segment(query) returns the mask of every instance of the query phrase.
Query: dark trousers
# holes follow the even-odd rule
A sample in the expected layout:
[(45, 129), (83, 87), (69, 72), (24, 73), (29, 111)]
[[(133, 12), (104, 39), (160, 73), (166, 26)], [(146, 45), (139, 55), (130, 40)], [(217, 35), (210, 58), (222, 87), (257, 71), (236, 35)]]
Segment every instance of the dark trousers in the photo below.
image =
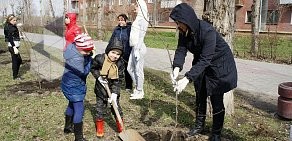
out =
[[(212, 134), (221, 134), (221, 131), (223, 127), (225, 113), (225, 109), (224, 105), (223, 100), (224, 93), (212, 93), (212, 95), (210, 97), (212, 107), (213, 121), (212, 130)], [(197, 117), (201, 115), (205, 116), (206, 112), (207, 102), (207, 96), (206, 82), (204, 77), (203, 76), (201, 83), (196, 83), (195, 86), (197, 88), (196, 91), (196, 111)]]
[(125, 64), (125, 71), (124, 69), (125, 77), (125, 88), (128, 89), (132, 89), (133, 85), (132, 87), (133, 84), (133, 81), (130, 75), (127, 70), (128, 63), (126, 61)]
[(84, 103), (83, 101), (80, 101), (76, 102), (69, 102), (67, 108), (65, 112), (66, 115), (73, 117), (73, 123), (78, 123), (82, 122), (84, 113)]
[[(105, 109), (106, 111), (108, 101), (107, 101), (102, 98), (97, 96), (96, 99), (96, 109), (97, 113), (96, 115), (96, 119), (103, 119), (105, 114)], [(121, 118), (123, 117), (123, 113), (119, 102), (119, 96), (117, 99), (118, 110), (121, 117)], [(111, 107), (111, 111), (115, 118), (116, 118), (116, 115), (112, 106)]]
[[(206, 112), (202, 110), (206, 110), (207, 104), (207, 96), (205, 85), (204, 86), (199, 93), (196, 93), (196, 106), (197, 110), (195, 111), (198, 111), (200, 115), (201, 114), (205, 115), (206, 113)], [(212, 94), (210, 97), (211, 102), (213, 111), (213, 114), (220, 113), (218, 112), (225, 111), (224, 102), (223, 104), (223, 99), (224, 93), (218, 93), (216, 94)]]
[(22, 59), (19, 53), (17, 54), (15, 54), (13, 49), (12, 47), (8, 47), (8, 49), (11, 55), (12, 61), (12, 65), (13, 77), (14, 79), (18, 77), (19, 70), (20, 66), (22, 63)]

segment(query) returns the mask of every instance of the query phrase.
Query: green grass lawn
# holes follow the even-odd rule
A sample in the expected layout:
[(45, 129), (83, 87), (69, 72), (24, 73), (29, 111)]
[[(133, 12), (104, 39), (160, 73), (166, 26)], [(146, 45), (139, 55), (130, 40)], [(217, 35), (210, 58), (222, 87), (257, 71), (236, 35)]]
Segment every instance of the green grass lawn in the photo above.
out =
[(236, 35), (234, 38), (234, 46), (233, 51), (234, 53), (238, 58), (251, 59), (263, 60), (272, 62), (281, 63), (291, 64), (292, 62), (292, 38), (288, 36), (272, 35), (262, 35), (258, 38), (260, 38), (259, 43), (259, 50), (258, 54), (256, 58), (252, 56), (251, 56), (250, 52), (251, 40), (251, 35)]
[[(24, 141), (41, 140), (56, 141), (73, 140), (73, 135), (63, 135), (64, 111), (67, 105), (67, 101), (64, 97), (59, 87), (60, 83), (59, 79), (50, 81), (42, 80), (34, 73), (30, 71), (30, 56), (26, 50), (30, 48), (22, 44), (21, 53), (25, 63), (21, 68), (21, 74), (24, 79), (23, 81), (12, 81), (10, 55), (4, 43), (0, 39), (0, 64), (1, 72), (0, 77), (1, 81), (0, 86), (0, 97), (1, 101), (0, 106), (0, 128), (1, 126), (0, 136), (1, 140), (10, 141), (20, 140)], [(123, 108), (125, 124), (128, 130), (131, 128), (143, 133), (147, 131), (174, 130), (175, 120), (175, 109), (178, 108), (178, 126), (176, 130), (187, 132), (188, 128), (192, 126), (195, 114), (195, 96), (192, 84), (189, 84), (185, 91), (178, 96), (178, 104), (176, 107), (175, 95), (169, 78), (169, 74), (165, 72), (149, 69), (145, 69), (145, 81), (144, 86), (146, 94), (144, 100), (129, 100), (130, 94), (125, 92), (122, 88), (121, 95), (121, 104)], [(269, 141), (273, 140), (280, 141), (284, 141), (288, 140), (289, 134), (289, 127), (290, 121), (280, 120), (274, 117), (276, 105), (268, 100), (262, 100), (257, 97), (249, 97), (250, 93), (237, 90), (235, 90), (235, 114), (226, 117), (223, 132), (223, 138), (229, 141)], [(93, 91), (95, 79), (90, 74), (87, 81), (88, 87), (88, 91), (85, 100), (84, 131), (85, 137), (90, 140), (96, 140), (95, 135), (94, 119), (96, 114), (95, 107), (95, 96)], [(115, 130), (115, 123), (108, 109), (106, 117), (105, 132), (105, 137), (100, 140), (113, 141), (118, 140)], [(206, 130), (205, 135), (197, 136), (197, 140), (206, 140), (211, 129), (212, 121), (211, 117), (207, 117)]]

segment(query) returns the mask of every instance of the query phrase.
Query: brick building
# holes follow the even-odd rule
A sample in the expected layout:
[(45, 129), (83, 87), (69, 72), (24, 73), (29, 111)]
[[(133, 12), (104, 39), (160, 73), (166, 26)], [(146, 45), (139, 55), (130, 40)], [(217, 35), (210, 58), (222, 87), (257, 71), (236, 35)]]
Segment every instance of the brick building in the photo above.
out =
[[(126, 13), (129, 17), (132, 22), (134, 15), (133, 11), (135, 0), (104, 0), (99, 3), (99, 0), (68, 0), (68, 10), (74, 11), (79, 13), (79, 24), (96, 27), (100, 19), (102, 19), (101, 23), (104, 28), (108, 28), (110, 29), (117, 24), (116, 19), (117, 15), (121, 13)], [(260, 0), (261, 2), (260, 18), (261, 23), (259, 26), (261, 32), (271, 31), (284, 32), (292, 32), (292, 0)], [(149, 18), (151, 25), (156, 26), (165, 27), (174, 27), (175, 25), (173, 21), (169, 17), (170, 12), (174, 6), (182, 2), (187, 2), (191, 4), (194, 8), (199, 18), (200, 18), (203, 12), (203, 1), (199, 0), (196, 1), (192, 0), (158, 0), (157, 4), (154, 0), (145, 0), (148, 6)], [(238, 31), (251, 31), (251, 23), (252, 17), (251, 8), (253, 0), (236, 0), (235, 11), (235, 29)], [(102, 16), (102, 18), (98, 18), (98, 14)]]
[[(282, 32), (292, 32), (292, 0), (259, 0), (261, 1), (260, 12), (260, 23), (259, 27), (261, 32), (273, 31)], [(253, 3), (253, 0), (236, 0), (235, 29), (238, 31), (251, 31), (251, 27), (252, 13), (251, 7)]]

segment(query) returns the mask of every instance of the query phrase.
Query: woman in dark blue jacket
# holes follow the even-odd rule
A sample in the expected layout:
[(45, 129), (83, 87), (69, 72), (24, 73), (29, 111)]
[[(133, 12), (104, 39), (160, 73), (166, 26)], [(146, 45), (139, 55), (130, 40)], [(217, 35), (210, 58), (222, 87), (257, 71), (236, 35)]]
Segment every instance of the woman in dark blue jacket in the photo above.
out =
[(177, 27), (180, 31), (178, 43), (174, 58), (173, 65), (174, 70), (171, 77), (175, 82), (179, 71), (183, 69), (183, 65), (185, 62), (185, 58), (188, 51), (193, 54), (192, 68), (189, 71), (185, 73), (185, 77), (177, 82), (175, 85), (175, 90), (179, 93), (184, 89), (189, 82), (194, 82), (194, 86), (196, 90), (196, 119), (194, 128), (192, 128), (188, 134), (192, 136), (203, 131), (205, 123), (206, 113), (206, 107), (207, 97), (210, 96), (213, 111), (213, 116), (212, 135), (210, 140), (215, 141), (219, 141), (224, 121), (225, 110), (223, 102), (223, 95), (237, 86), (237, 71), (233, 55), (229, 46), (215, 29), (208, 23), (198, 19), (192, 7), (184, 3), (175, 6), (170, 15), (170, 17), (177, 23)]
[(69, 101), (65, 114), (65, 124), (64, 133), (69, 133), (74, 132), (75, 136), (75, 141), (84, 141), (83, 134), (83, 124), (82, 119), (83, 121), (84, 107), (84, 100), (86, 93), (86, 78), (90, 71), (92, 59), (90, 55), (94, 47), (92, 39), (86, 34), (81, 34), (74, 38), (74, 42), (68, 45), (63, 54), (65, 61), (65, 69), (62, 77), (61, 84), (61, 88), (64, 95)]
[[(114, 28), (111, 38), (110, 38), (108, 46), (110, 46), (113, 42), (114, 39), (118, 39), (122, 42), (123, 46), (123, 57), (125, 65), (125, 69), (126, 67), (127, 68), (129, 58), (132, 48), (129, 44), (129, 40), (131, 28), (131, 23), (126, 21), (128, 20), (128, 18), (125, 14), (121, 14), (117, 17), (118, 21), (118, 25)], [(124, 70), (125, 76), (125, 83), (126, 91), (129, 91), (129, 93), (132, 89), (133, 82), (131, 77), (128, 72), (127, 69)]]

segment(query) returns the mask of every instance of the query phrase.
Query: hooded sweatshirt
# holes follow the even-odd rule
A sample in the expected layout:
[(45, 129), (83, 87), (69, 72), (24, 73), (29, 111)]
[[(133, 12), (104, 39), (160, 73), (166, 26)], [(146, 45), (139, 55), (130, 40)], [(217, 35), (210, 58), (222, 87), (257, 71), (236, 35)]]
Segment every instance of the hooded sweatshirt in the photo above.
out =
[(76, 23), (77, 18), (77, 14), (75, 13), (67, 13), (66, 16), (69, 17), (70, 21), (70, 23), (68, 24), (66, 24), (65, 38), (66, 42), (64, 49), (65, 50), (67, 46), (73, 42), (74, 42), (74, 38), (79, 34), (81, 34), (81, 30), (79, 26)]
[(181, 70), (185, 61), (185, 58), (188, 51), (192, 53), (193, 55), (192, 67), (185, 75), (188, 79), (195, 82), (196, 88), (200, 88), (199, 85), (201, 82), (202, 74), (206, 80), (207, 95), (211, 95), (214, 93), (224, 93), (229, 91), (237, 86), (237, 71), (233, 55), (231, 51), (229, 46), (217, 31), (213, 27), (213, 26), (206, 22), (198, 19), (192, 7), (185, 3), (182, 3), (176, 6), (175, 6), (170, 15), (173, 20), (181, 22), (187, 25), (189, 30), (187, 35), (180, 33), (177, 48), (175, 54), (173, 63), (173, 67), (179, 67)]
[(144, 43), (144, 39), (148, 26), (148, 19), (149, 21), (148, 15), (148, 11), (147, 6), (144, 0), (138, 0), (137, 2), (138, 6), (138, 10), (136, 18), (133, 23), (132, 26), (130, 34), (130, 46), (134, 47), (134, 49), (138, 49), (141, 50), (142, 53), (146, 53), (146, 47)]

